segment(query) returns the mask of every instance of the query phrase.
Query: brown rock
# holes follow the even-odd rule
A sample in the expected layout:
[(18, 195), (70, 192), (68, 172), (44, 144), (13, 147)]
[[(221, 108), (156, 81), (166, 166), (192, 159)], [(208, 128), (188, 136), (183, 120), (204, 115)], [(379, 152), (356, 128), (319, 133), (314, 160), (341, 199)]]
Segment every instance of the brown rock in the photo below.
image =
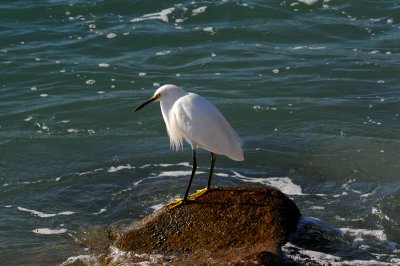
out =
[[(296, 205), (279, 190), (269, 187), (251, 187), (225, 186), (211, 189), (193, 201), (178, 206), (174, 208), (164, 207), (151, 215), (129, 226), (115, 241), (115, 246), (121, 250), (128, 251), (132, 254), (156, 254), (162, 255), (161, 260), (155, 262), (177, 265), (208, 265), (213, 264), (236, 265), (283, 265), (279, 248), (288, 240), (291, 232), (295, 231), (300, 214)], [(140, 258), (130, 258), (133, 263), (144, 259)]]

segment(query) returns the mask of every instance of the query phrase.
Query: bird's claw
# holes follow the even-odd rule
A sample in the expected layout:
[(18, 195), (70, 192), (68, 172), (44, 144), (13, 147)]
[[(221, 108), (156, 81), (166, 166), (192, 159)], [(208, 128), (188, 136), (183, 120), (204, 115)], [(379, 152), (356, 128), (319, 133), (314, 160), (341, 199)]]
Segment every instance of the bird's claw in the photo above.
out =
[(184, 203), (183, 199), (179, 198), (175, 199), (164, 206), (170, 209), (172, 209), (181, 205)]
[(166, 208), (172, 209), (188, 202), (188, 201), (192, 201), (197, 199), (199, 197), (204, 194), (210, 189), (207, 188), (202, 189), (198, 190), (194, 193), (189, 195), (186, 199), (178, 198), (177, 198), (165, 205)]
[(207, 192), (208, 190), (208, 188), (204, 188), (204, 189), (197, 190), (196, 192), (188, 196), (190, 197), (187, 197), (191, 200), (195, 200), (196, 199)]

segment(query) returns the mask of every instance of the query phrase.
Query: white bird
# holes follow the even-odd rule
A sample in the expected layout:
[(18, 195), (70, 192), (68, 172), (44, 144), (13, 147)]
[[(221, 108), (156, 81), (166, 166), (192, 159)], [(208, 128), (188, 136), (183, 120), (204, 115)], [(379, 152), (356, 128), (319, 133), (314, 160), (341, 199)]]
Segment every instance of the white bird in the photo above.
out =
[(211, 166), (206, 190), (210, 189), (216, 158), (216, 154), (224, 155), (235, 161), (240, 161), (244, 160), (243, 152), (241, 146), (241, 142), (238, 136), (220, 112), (214, 105), (204, 98), (194, 93), (189, 93), (174, 85), (165, 85), (158, 88), (152, 97), (137, 107), (134, 111), (138, 111), (146, 105), (154, 101), (160, 101), (161, 110), (166, 127), (170, 140), (170, 144), (172, 149), (178, 150), (182, 148), (182, 142), (184, 138), (191, 146), (193, 157), (193, 166), (191, 176), (182, 202), (188, 201), (187, 200), (191, 184), (197, 168), (196, 159), (196, 149), (201, 148), (211, 152)]

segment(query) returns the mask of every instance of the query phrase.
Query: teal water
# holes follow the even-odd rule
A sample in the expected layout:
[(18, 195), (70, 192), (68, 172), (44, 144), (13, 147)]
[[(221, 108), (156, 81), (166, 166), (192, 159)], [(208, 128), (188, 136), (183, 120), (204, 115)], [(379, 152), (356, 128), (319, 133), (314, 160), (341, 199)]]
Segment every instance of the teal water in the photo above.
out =
[[(235, 162), (221, 156), (217, 158), (215, 184), (271, 184), (280, 188), (295, 201), (304, 216), (317, 218), (340, 229), (340, 244), (329, 249), (314, 249), (350, 263), (400, 263), (400, 56), (400, 3), (396, 1), (318, 1), (311, 5), (295, 1), (83, 1), (28, 1), (0, 1), (0, 262), (9, 265), (59, 265), (71, 257), (95, 253), (94, 249), (81, 244), (85, 229), (143, 217), (159, 205), (183, 195), (190, 171), (191, 152), (187, 144), (182, 152), (171, 151), (158, 103), (135, 113), (133, 108), (152, 95), (159, 85), (170, 83), (204, 96), (218, 107), (243, 140), (245, 162)], [(200, 151), (198, 158), (199, 172), (192, 189), (205, 187), (210, 155)]]

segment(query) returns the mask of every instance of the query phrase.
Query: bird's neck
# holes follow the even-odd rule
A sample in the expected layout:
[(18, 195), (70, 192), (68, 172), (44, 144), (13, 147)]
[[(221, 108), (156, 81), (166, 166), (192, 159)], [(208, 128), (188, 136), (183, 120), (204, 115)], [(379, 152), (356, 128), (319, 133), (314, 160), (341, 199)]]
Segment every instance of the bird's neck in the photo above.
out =
[(165, 101), (161, 101), (160, 104), (162, 115), (164, 119), (166, 125), (168, 130), (169, 120), (169, 115), (171, 108), (172, 110), (173, 103)]
[(160, 101), (160, 105), (163, 118), (167, 128), (168, 133), (170, 132), (169, 125), (170, 117), (170, 113), (173, 106), (177, 99), (162, 99), (164, 100)]
[(170, 121), (170, 113), (173, 107), (177, 100), (186, 95), (188, 94), (182, 90), (183, 93), (178, 93), (174, 95), (168, 95), (170, 96), (163, 99), (161, 99), (160, 104), (161, 110), (167, 129), (168, 133), (170, 133), (170, 127), (169, 129)]

